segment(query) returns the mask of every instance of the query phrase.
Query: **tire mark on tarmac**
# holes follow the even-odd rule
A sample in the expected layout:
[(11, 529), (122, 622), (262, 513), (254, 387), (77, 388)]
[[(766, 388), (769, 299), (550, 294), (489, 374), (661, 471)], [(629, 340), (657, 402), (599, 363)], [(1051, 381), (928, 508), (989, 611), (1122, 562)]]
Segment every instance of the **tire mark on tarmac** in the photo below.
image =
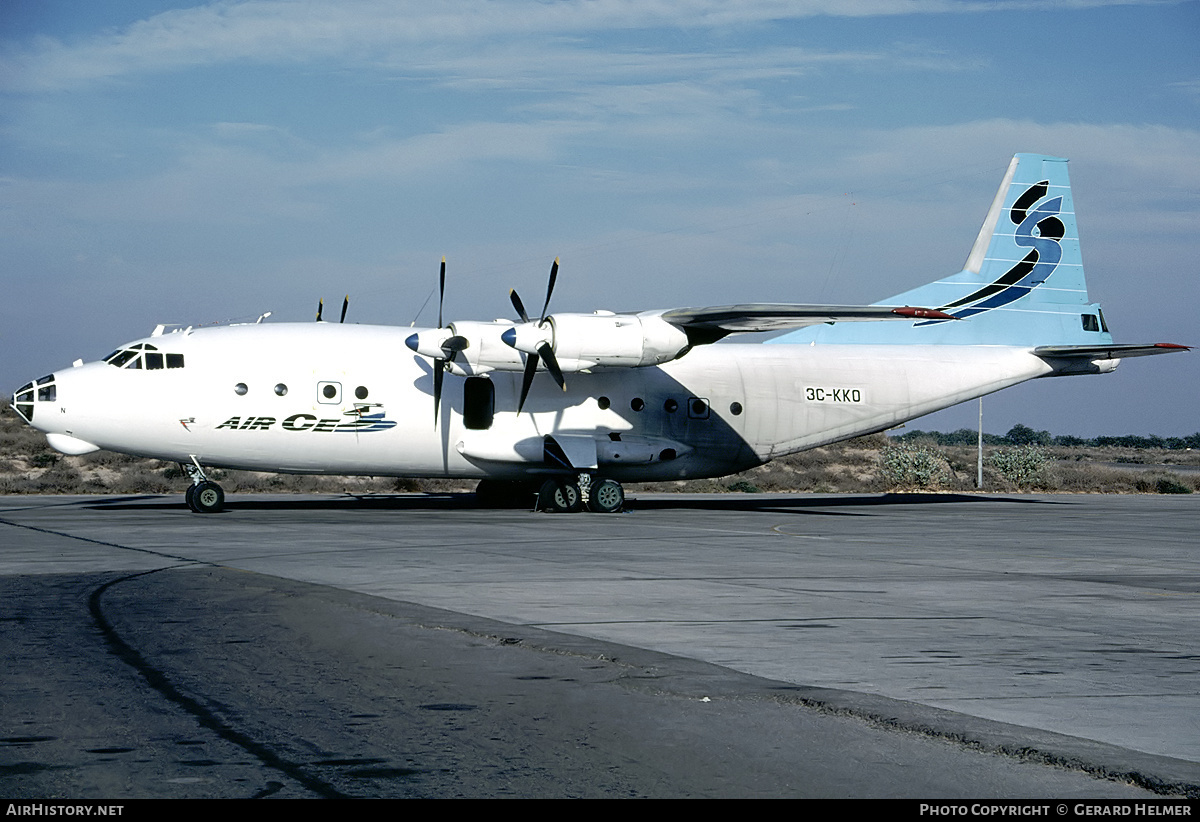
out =
[[(133, 647), (120, 636), (103, 612), (102, 597), (111, 587), (168, 569), (159, 569), (154, 571), (142, 572), (112, 580), (96, 588), (89, 597), (89, 612), (113, 655), (140, 673), (150, 687), (191, 716), (203, 727), (215, 733), (221, 738), (241, 748), (266, 766), (296, 781), (322, 798), (350, 798), (325, 781), (306, 773), (300, 765), (285, 760), (265, 745), (253, 739), (225, 722), (198, 700), (183, 693), (158, 669), (152, 665)], [(277, 792), (284, 785), (273, 782), (253, 798), (262, 798)]]
[[(328, 783), (307, 773), (298, 765), (283, 759), (267, 747), (227, 724), (197, 700), (184, 694), (173, 685), (163, 672), (153, 666), (132, 646), (122, 639), (104, 613), (101, 602), (105, 592), (113, 586), (168, 569), (164, 568), (125, 576), (108, 582), (94, 590), (89, 597), (89, 611), (93, 621), (114, 656), (137, 671), (151, 688), (191, 716), (202, 726), (214, 732), (221, 738), (241, 748), (266, 766), (291, 778), (323, 798), (350, 798)], [(132, 547), (20, 523), (0, 518), (0, 524), (108, 547), (147, 554), (191, 565), (210, 565), (190, 558), (149, 549)], [(261, 798), (273, 794), (282, 788), (282, 784), (272, 782), (254, 798)]]
[(146, 554), (185, 563), (206, 564), (192, 558), (149, 549), (133, 547), (68, 533), (64, 532), (16, 522), (0, 517), (0, 524), (36, 532), (106, 547)]

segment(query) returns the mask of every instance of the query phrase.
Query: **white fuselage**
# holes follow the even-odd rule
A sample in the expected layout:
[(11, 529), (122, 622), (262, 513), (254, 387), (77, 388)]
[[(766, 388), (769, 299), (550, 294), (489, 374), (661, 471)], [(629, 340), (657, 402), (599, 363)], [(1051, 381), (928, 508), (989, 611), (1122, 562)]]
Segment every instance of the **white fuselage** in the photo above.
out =
[(538, 374), (523, 412), (516, 414), (521, 373), (498, 371), (471, 380), (491, 382), (473, 396), (465, 378), (447, 374), (436, 427), (430, 360), (405, 348), (410, 328), (319, 323), (211, 327), (156, 336), (137, 341), (181, 358), (182, 367), (128, 368), (97, 361), (56, 372), (54, 400), (37, 402), (32, 421), (61, 450), (84, 452), (92, 446), (171, 461), (277, 472), (429, 477), (519, 477), (556, 470), (545, 458), (545, 435), (592, 456), (592, 472), (625, 481), (721, 476), (785, 454), (874, 431), (1053, 371), (1027, 348), (1007, 346), (700, 345), (676, 361), (657, 366), (606, 368), (568, 374), (564, 392), (545, 374)]

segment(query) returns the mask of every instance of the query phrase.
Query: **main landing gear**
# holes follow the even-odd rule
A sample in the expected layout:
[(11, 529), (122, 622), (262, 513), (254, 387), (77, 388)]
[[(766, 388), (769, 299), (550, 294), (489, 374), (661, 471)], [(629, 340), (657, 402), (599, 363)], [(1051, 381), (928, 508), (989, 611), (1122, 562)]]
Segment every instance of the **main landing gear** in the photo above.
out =
[(193, 512), (200, 513), (218, 513), (224, 509), (224, 490), (216, 483), (208, 479), (199, 463), (193, 458), (193, 463), (181, 463), (181, 468), (191, 479), (193, 484), (188, 487), (185, 493), (185, 500)]
[(623, 509), (625, 494), (621, 484), (612, 479), (599, 479), (582, 472), (577, 478), (556, 477), (540, 482), (536, 480), (506, 480), (484, 479), (479, 482), (476, 491), (476, 503), (483, 508), (528, 508), (531, 497), (535, 500), (534, 510), (555, 513), (576, 513), (585, 509), (598, 513), (617, 513)]
[(625, 499), (624, 491), (620, 483), (610, 479), (593, 479), (590, 475), (581, 474), (578, 480), (555, 478), (547, 480), (543, 485), (538, 495), (537, 510), (555, 513), (577, 513), (585, 508), (596, 513), (616, 513), (622, 510)]

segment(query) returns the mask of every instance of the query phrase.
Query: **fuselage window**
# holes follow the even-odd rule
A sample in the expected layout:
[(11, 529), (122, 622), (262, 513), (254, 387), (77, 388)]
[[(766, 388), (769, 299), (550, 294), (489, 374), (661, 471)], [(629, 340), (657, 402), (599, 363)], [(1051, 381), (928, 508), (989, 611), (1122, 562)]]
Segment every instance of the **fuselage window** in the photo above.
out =
[(707, 419), (709, 416), (709, 405), (706, 399), (692, 397), (689, 401), (689, 417), (696, 419)]
[(338, 404), (341, 400), (341, 384), (336, 382), (318, 382), (318, 401), (323, 404)]
[(281, 397), (287, 395), (288, 389), (286, 385), (282, 383), (274, 385), (274, 391), (277, 395)]
[(355, 397), (360, 400), (364, 400), (367, 398), (369, 393), (367, 388), (364, 386), (358, 386), (355, 390)]
[(237, 395), (242, 396), (246, 395), (248, 391), (248, 386), (244, 383), (239, 383), (235, 385), (234, 390)]
[(494, 385), (491, 380), (485, 377), (468, 377), (464, 383), (464, 396), (463, 419), (464, 425), (467, 429), (476, 430), (485, 430), (490, 428), (493, 422), (495, 409), (495, 392)]
[(643, 399), (639, 397), (635, 397), (630, 404), (632, 411), (639, 412), (643, 410), (645, 406), (645, 403)]

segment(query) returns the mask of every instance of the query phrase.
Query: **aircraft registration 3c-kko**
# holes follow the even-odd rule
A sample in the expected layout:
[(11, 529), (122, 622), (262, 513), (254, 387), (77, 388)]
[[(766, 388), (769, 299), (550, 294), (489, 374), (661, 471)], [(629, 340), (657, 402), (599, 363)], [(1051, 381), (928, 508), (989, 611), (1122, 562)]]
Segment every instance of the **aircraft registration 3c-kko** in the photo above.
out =
[[(623, 482), (713, 477), (741, 471), (780, 456), (872, 432), (1038, 377), (1111, 372), (1122, 358), (1187, 350), (1174, 344), (1114, 345), (1103, 314), (1087, 293), (1066, 160), (1020, 153), (1013, 158), (962, 271), (871, 306), (749, 304), (622, 313), (548, 313), (559, 262), (552, 267), (543, 308), (535, 318), (512, 291), (516, 321), (442, 323), (440, 295), (438, 327), (421, 329), (322, 322), (254, 323), (164, 331), (124, 345), (102, 361), (75, 364), (17, 389), (12, 407), (59, 451), (76, 455), (102, 449), (179, 462), (191, 478), (186, 500), (197, 513), (221, 511), (225, 493), (205, 472), (216, 467), (292, 473), (480, 479), (479, 495), (524, 494), (542, 510), (616, 512), (624, 506)], [(732, 333), (789, 331), (764, 343), (712, 345)]]

